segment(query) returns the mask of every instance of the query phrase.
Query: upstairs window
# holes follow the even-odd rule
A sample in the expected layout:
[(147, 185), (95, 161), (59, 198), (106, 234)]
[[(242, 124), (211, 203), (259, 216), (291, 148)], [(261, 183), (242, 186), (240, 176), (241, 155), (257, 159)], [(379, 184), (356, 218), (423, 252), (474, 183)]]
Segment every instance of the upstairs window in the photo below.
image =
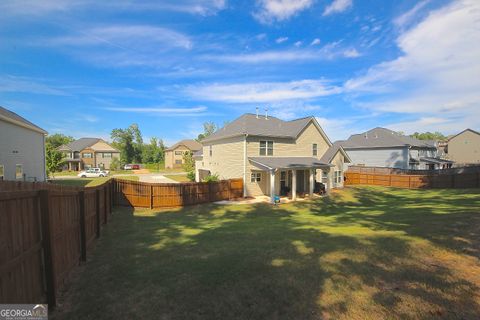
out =
[(259, 154), (262, 156), (273, 156), (273, 141), (260, 141), (260, 147)]
[(112, 153), (103, 153), (102, 156), (104, 158), (112, 158)]
[(82, 156), (84, 158), (92, 158), (92, 153), (83, 153)]
[(315, 143), (313, 144), (312, 145), (312, 154), (313, 156), (317, 156), (318, 152), (317, 148), (317, 144)]
[(175, 155), (182, 155), (182, 151), (175, 151)]
[(212, 145), (210, 145), (209, 148), (209, 155), (211, 158), (213, 153), (212, 150)]
[(15, 175), (16, 179), (22, 179), (23, 177), (23, 165), (21, 164), (16, 164), (16, 168)]

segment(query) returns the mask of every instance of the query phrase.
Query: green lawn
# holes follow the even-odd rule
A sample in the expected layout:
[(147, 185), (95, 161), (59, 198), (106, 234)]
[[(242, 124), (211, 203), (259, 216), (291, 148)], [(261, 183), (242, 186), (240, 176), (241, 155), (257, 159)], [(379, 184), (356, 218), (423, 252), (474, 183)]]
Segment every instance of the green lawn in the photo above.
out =
[(176, 175), (164, 175), (164, 177), (180, 182), (191, 182), (191, 180), (187, 178), (187, 175), (185, 174), (178, 174)]
[(273, 207), (267, 204), (222, 206), (211, 204), (157, 212), (145, 210), (118, 209), (104, 232), (88, 262), (70, 286), (56, 313), (58, 319), (327, 319), (478, 319), (480, 309), (480, 190), (408, 190), (373, 187), (360, 187), (334, 192), (331, 197), (309, 202), (300, 202)]
[[(62, 179), (52, 180), (53, 183), (65, 185), (70, 186), (77, 186), (92, 187), (100, 185), (109, 180), (112, 177), (100, 177), (96, 178), (82, 178)], [(139, 177), (137, 176), (127, 175), (129, 176), (116, 176), (116, 178), (127, 180), (139, 181)]]

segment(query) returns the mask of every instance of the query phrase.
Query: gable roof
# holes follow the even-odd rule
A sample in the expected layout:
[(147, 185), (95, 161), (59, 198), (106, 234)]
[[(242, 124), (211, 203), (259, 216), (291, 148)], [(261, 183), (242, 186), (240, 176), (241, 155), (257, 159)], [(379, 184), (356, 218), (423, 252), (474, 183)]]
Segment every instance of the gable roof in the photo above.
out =
[(197, 151), (201, 149), (202, 147), (202, 145), (198, 142), (194, 140), (190, 139), (184, 139), (186, 140), (182, 140), (176, 143), (172, 146), (171, 147), (166, 149), (168, 151), (173, 150), (182, 145), (185, 146), (192, 151)]
[(331, 147), (330, 147), (320, 159), (321, 162), (327, 163), (331, 163), (331, 162), (338, 152), (341, 152), (345, 158), (345, 162), (349, 163), (352, 162), (350, 158), (341, 145), (337, 140)]
[(435, 149), (435, 145), (430, 141), (424, 141), (408, 136), (402, 135), (394, 131), (384, 128), (378, 127), (362, 133), (351, 135), (348, 140), (338, 141), (339, 144), (345, 149), (377, 148), (394, 147), (403, 147), (408, 146), (413, 147)]
[(246, 113), (218, 130), (201, 142), (209, 142), (225, 138), (239, 136), (247, 134), (254, 136), (258, 136), (295, 139), (304, 129), (312, 121), (330, 146), (331, 142), (313, 116), (287, 121), (282, 120), (272, 116), (264, 117), (266, 116), (258, 116), (254, 114)]
[(44, 134), (48, 133), (43, 129), (15, 113), (0, 106), (0, 119), (19, 126)]
[(468, 128), (455, 135), (449, 138), (448, 141), (449, 141), (462, 134), (468, 131), (469, 131), (475, 134), (480, 135), (480, 133), (472, 129)]
[(103, 140), (102, 139), (96, 138), (81, 138), (65, 145), (60, 146), (57, 150), (66, 150), (71, 151), (78, 152), (84, 149), (93, 145), (99, 141)]

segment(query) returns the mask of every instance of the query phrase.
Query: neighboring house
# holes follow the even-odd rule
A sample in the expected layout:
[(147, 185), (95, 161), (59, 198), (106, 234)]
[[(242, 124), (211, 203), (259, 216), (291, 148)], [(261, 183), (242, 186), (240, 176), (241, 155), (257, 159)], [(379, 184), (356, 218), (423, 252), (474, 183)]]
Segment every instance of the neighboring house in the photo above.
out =
[(480, 133), (471, 129), (466, 129), (448, 140), (447, 145), (445, 149), (448, 159), (454, 161), (457, 166), (473, 164), (480, 164)]
[(403, 169), (416, 169), (420, 170), (441, 169), (451, 167), (452, 161), (446, 160), (439, 157), (437, 150), (436, 142), (419, 140), (415, 138), (403, 135), (388, 129), (378, 127), (360, 134), (351, 135), (348, 140), (335, 142), (344, 148), (352, 160), (351, 165), (359, 165), (381, 167), (387, 167)]
[(79, 171), (85, 169), (96, 167), (106, 169), (110, 169), (110, 165), (113, 159), (120, 159), (120, 152), (101, 139), (97, 138), (81, 138), (70, 143), (59, 147), (58, 150), (65, 154), (65, 160), (66, 164), (63, 170), (68, 170)]
[(165, 150), (165, 168), (180, 168), (184, 162), (183, 156), (186, 152), (190, 152), (194, 153), (202, 149), (202, 145), (198, 142), (194, 140), (183, 140), (176, 143), (171, 147)]
[(269, 116), (260, 116), (253, 114), (244, 114), (202, 141), (203, 149), (193, 155), (196, 161), (196, 180), (200, 181), (208, 174), (218, 174), (221, 179), (243, 178), (244, 184), (244, 196), (274, 195), (290, 195), (294, 200), (297, 194), (313, 194), (317, 182), (322, 182), (329, 188), (343, 186), (343, 165), (350, 160), (342, 147), (333, 145), (313, 116), (289, 121), (285, 121)]
[(46, 177), (45, 148), (45, 137), (47, 132), (24, 118), (0, 106), (0, 180), (15, 180), (38, 181), (45, 181)]

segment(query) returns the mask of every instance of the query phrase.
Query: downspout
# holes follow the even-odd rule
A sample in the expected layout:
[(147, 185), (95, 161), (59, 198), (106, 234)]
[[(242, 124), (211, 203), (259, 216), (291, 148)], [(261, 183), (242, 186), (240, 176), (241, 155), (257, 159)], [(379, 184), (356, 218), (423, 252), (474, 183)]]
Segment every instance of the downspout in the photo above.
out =
[(244, 141), (244, 157), (243, 176), (243, 197), (246, 197), (247, 195), (246, 183), (247, 181), (247, 159), (247, 140), (248, 134), (245, 134)]
[(43, 165), (44, 177), (44, 181), (47, 181), (48, 177), (47, 178), (46, 161), (46, 136), (47, 135), (43, 134)]
[(410, 168), (410, 152), (411, 146), (409, 145), (407, 149), (407, 168), (405, 168), (409, 170)]

